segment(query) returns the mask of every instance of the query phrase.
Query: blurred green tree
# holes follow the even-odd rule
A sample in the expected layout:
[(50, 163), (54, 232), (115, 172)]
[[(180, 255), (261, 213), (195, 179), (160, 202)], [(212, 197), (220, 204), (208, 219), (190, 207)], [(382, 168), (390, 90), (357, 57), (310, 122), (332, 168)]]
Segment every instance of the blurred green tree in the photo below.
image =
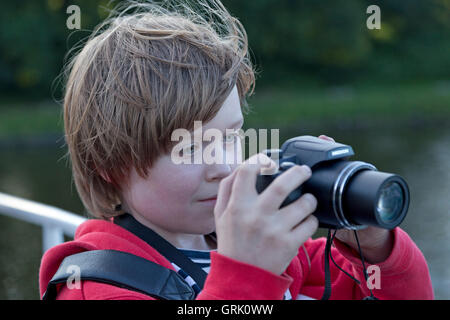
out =
[[(254, 60), (264, 75), (259, 81), (262, 86), (271, 82), (297, 81), (330, 84), (364, 81), (420, 81), (449, 78), (450, 68), (450, 0), (412, 0), (406, 1), (384, 0), (335, 0), (331, 1), (295, 0), (259, 0), (255, 1), (223, 0), (224, 5), (241, 20), (247, 31)], [(122, 1), (92, 0), (24, 0), (3, 3), (0, 18), (0, 92), (1, 96), (16, 95), (33, 97), (50, 97), (53, 82), (61, 72), (65, 56), (71, 47), (87, 36), (94, 27), (108, 15), (107, 9)], [(66, 29), (66, 9), (74, 3), (81, 8), (81, 30), (75, 31)], [(368, 30), (366, 26), (366, 8), (373, 3), (381, 8), (381, 30)], [(61, 87), (55, 85), (55, 93)]]

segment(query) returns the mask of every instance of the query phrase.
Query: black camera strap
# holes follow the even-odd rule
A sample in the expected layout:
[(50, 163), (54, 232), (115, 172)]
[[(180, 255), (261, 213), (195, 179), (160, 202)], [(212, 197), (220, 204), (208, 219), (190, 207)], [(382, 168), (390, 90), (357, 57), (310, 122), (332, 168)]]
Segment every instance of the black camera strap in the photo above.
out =
[[(327, 239), (325, 249), (324, 265), (325, 281), (324, 292), (321, 300), (328, 300), (331, 296), (331, 278), (329, 264), (329, 260), (331, 259), (335, 266), (359, 285), (360, 285), (360, 281), (359, 281), (344, 270), (340, 267), (337, 264), (334, 260), (331, 253), (331, 247), (335, 237), (337, 230), (334, 230), (333, 236), (331, 233), (331, 229), (328, 229)], [(356, 230), (354, 230), (354, 233), (358, 248), (359, 253), (363, 268), (363, 273), (367, 284), (368, 275), (366, 270), (364, 258), (362, 252)], [(364, 300), (378, 300), (373, 294), (372, 290), (369, 289), (371, 295), (362, 299)]]
[[(364, 277), (367, 285), (368, 280), (367, 269), (366, 271), (364, 256), (363, 256), (359, 241), (356, 230), (354, 230), (354, 235), (357, 243), (358, 249), (358, 250), (362, 264)], [(364, 298), (362, 299), (364, 300), (379, 300), (373, 294), (372, 290), (369, 287), (370, 294), (371, 295)]]
[(329, 265), (329, 261), (331, 250), (332, 240), (331, 235), (331, 231), (329, 228), (328, 232), (326, 244), (325, 249), (324, 265), (325, 281), (324, 292), (322, 297), (321, 300), (327, 300), (330, 298), (331, 294), (331, 278)]
[(168, 260), (174, 263), (194, 279), (198, 286), (202, 289), (207, 276), (206, 272), (170, 243), (163, 238), (154, 231), (138, 222), (130, 213), (125, 213), (114, 218), (114, 223), (129, 231), (144, 241), (156, 250)]

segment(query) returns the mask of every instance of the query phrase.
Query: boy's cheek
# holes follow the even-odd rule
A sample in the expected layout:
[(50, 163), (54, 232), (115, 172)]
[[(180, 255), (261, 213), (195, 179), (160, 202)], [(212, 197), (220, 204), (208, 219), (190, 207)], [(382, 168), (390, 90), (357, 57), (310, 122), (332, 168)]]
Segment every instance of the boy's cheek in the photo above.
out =
[(224, 151), (226, 164), (230, 165), (230, 166), (233, 172), (243, 161), (243, 154), (242, 145), (240, 140), (239, 139), (236, 143), (231, 146), (226, 147)]
[(188, 202), (198, 183), (198, 174), (195, 169), (178, 171), (167, 168), (156, 174), (150, 174), (148, 179), (134, 184), (127, 192), (129, 201), (131, 201), (142, 209), (149, 209), (155, 202), (160, 206), (162, 202), (167, 204), (172, 203)]

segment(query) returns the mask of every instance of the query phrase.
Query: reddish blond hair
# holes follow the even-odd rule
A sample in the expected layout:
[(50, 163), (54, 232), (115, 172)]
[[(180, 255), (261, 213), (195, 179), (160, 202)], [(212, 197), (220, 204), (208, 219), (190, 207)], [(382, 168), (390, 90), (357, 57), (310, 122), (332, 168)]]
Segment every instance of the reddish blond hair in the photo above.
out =
[(72, 167), (74, 181), (81, 199), (89, 214), (99, 218), (108, 218), (121, 213), (114, 208), (121, 202), (121, 188), (129, 173), (130, 168), (134, 167), (141, 176), (145, 177), (158, 156), (171, 151), (171, 132), (178, 128), (192, 129), (194, 120), (207, 122), (215, 116), (232, 89), (236, 84), (244, 112), (248, 112), (246, 98), (254, 92), (255, 73), (249, 58), (247, 35), (241, 23), (228, 12), (218, 0), (198, 1), (201, 12), (195, 12), (193, 8), (173, 1), (166, 1), (164, 5), (152, 3), (131, 3), (123, 10), (111, 16), (94, 31), (81, 51), (72, 58), (66, 69), (67, 77), (64, 100), (64, 116), (65, 136)]

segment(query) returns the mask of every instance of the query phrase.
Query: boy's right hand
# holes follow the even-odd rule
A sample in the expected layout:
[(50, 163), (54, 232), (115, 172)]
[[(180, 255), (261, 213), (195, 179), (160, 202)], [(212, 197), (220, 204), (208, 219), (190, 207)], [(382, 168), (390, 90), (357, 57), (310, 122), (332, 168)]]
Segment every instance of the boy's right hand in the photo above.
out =
[(214, 210), (218, 248), (218, 253), (233, 259), (259, 267), (279, 275), (283, 273), (298, 252), (299, 247), (310, 237), (314, 234), (318, 226), (318, 219), (312, 215), (317, 206), (317, 199), (312, 194), (304, 194), (294, 202), (280, 209), (280, 205), (291, 192), (311, 177), (311, 170), (302, 166), (294, 166), (279, 176), (259, 195), (256, 190), (256, 179), (262, 168), (266, 168), (275, 164), (269, 157), (260, 153), (248, 159), (237, 168), (232, 174), (221, 181), (216, 204)]

